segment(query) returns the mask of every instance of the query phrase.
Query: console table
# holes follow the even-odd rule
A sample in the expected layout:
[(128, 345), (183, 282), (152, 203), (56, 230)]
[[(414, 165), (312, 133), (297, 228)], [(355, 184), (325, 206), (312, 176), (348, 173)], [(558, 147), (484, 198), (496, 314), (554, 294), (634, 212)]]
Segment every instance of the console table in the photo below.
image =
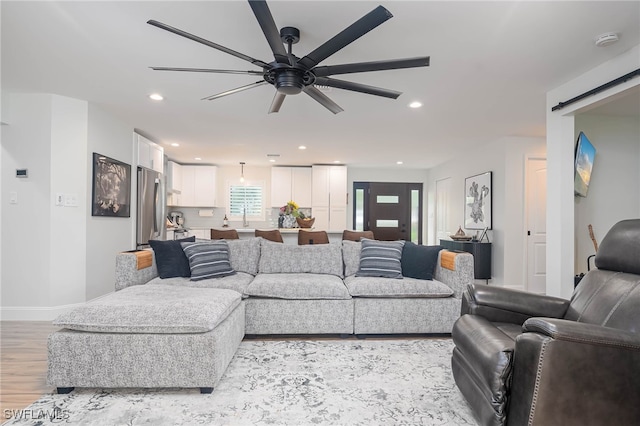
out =
[(440, 245), (446, 249), (454, 251), (462, 251), (470, 253), (474, 256), (474, 278), (487, 280), (491, 279), (491, 243), (468, 241), (457, 241), (442, 239), (440, 241)]

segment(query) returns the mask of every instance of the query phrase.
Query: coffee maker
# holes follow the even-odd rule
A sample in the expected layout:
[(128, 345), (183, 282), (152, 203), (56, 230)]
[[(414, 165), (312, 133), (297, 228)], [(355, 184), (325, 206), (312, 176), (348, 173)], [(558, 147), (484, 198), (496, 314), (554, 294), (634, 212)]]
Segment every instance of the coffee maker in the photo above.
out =
[(168, 216), (168, 220), (170, 221), (172, 226), (178, 228), (182, 228), (184, 223), (184, 217), (182, 212), (178, 211), (171, 211)]

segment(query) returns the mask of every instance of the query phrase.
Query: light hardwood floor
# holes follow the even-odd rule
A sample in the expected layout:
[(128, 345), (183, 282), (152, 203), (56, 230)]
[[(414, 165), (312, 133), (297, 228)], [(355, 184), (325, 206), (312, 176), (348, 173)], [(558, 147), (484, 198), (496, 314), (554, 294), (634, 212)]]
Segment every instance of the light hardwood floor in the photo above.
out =
[(0, 321), (0, 422), (5, 421), (5, 410), (18, 410), (24, 408), (38, 399), (44, 394), (50, 392), (54, 389), (46, 384), (47, 360), (47, 335), (58, 329), (49, 322), (19, 321)]

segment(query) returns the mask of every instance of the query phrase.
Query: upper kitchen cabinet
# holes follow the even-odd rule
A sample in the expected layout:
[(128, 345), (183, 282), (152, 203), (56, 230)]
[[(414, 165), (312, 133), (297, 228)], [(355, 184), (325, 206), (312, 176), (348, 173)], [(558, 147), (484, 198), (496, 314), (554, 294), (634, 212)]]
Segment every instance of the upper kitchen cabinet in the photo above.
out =
[(137, 154), (137, 165), (163, 173), (164, 173), (164, 150), (161, 146), (138, 134), (134, 133), (134, 138)]
[(312, 207), (312, 199), (311, 195), (312, 189), (312, 167), (271, 167), (271, 207), (278, 207), (284, 206), (288, 201), (293, 200), (301, 207)]
[(181, 206), (182, 182), (182, 166), (179, 164), (172, 161), (168, 161), (167, 164), (166, 176), (167, 198), (167, 204), (171, 206)]
[(332, 231), (340, 231), (346, 229), (347, 223), (347, 168), (344, 166), (332, 166), (314, 165), (312, 168), (312, 214), (316, 218), (315, 227)]
[(216, 204), (216, 186), (217, 166), (199, 166), (181, 165), (181, 190), (179, 206), (204, 207), (214, 207)]

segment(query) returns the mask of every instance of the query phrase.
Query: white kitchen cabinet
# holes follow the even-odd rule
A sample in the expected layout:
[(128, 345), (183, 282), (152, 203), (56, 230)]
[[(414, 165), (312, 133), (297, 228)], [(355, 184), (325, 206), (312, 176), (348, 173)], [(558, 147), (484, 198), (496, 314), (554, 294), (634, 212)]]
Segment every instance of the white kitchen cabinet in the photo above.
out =
[(288, 201), (293, 200), (301, 207), (311, 207), (312, 203), (311, 195), (312, 189), (312, 167), (272, 167), (271, 172), (271, 207), (283, 207)]
[(172, 161), (168, 161), (167, 164), (166, 176), (167, 196), (167, 205), (174, 206), (181, 206), (182, 180), (182, 166), (177, 163)]
[(210, 229), (190, 229), (189, 232), (189, 236), (195, 236), (196, 239), (210, 239), (211, 233), (210, 234)]
[(217, 166), (199, 166), (181, 165), (181, 190), (179, 206), (194, 207), (214, 207), (216, 203), (216, 184)]
[(346, 229), (348, 209), (347, 208), (347, 171), (345, 166), (312, 166), (312, 214), (316, 219), (314, 228), (337, 232)]
[(137, 165), (163, 173), (164, 173), (164, 150), (161, 146), (138, 134), (134, 134), (137, 151)]

